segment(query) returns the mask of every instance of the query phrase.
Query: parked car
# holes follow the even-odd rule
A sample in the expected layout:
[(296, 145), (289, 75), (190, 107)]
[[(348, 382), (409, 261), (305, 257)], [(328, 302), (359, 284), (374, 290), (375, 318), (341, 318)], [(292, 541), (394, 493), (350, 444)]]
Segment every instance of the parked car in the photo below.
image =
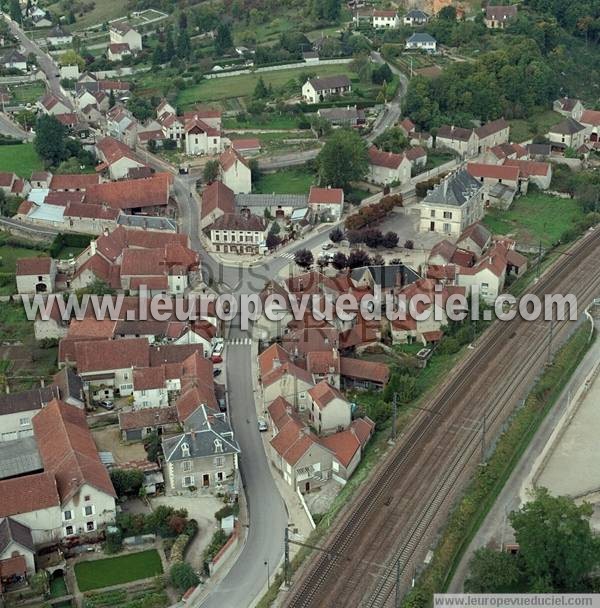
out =
[(212, 363), (216, 364), (224, 362), (222, 356), (217, 354), (213, 354), (211, 358)]
[(212, 355), (221, 355), (222, 351), (223, 351), (224, 345), (222, 342), (218, 342), (214, 347), (212, 351)]
[(333, 246), (334, 245), (330, 242), (325, 242), (321, 247), (321, 249), (325, 251), (331, 249)]
[(261, 417), (262, 418), (258, 418), (258, 426), (259, 432), (264, 432), (268, 431), (268, 425), (265, 419)]
[(213, 376), (215, 377), (219, 376), (222, 372), (222, 369), (214, 369), (213, 372)]
[(99, 406), (107, 410), (113, 410), (114, 408), (114, 404), (112, 401), (108, 400), (103, 400), (99, 402)]

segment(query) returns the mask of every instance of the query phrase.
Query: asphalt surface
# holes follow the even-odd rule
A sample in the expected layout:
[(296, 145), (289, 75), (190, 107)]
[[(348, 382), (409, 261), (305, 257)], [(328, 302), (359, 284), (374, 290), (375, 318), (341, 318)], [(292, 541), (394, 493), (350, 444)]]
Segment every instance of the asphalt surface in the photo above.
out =
[(0, 112), (0, 133), (18, 139), (29, 140), (33, 138), (32, 134), (24, 130), (19, 126), (11, 120), (4, 114)]
[(59, 68), (52, 58), (39, 47), (35, 42), (28, 38), (18, 24), (12, 20), (5, 14), (3, 14), (9, 26), (11, 32), (18, 40), (24, 50), (23, 54), (26, 56), (30, 53), (35, 54), (39, 68), (45, 73), (47, 80), (47, 86), (68, 108), (73, 109), (73, 105), (70, 99), (64, 95), (61, 89), (60, 84)]

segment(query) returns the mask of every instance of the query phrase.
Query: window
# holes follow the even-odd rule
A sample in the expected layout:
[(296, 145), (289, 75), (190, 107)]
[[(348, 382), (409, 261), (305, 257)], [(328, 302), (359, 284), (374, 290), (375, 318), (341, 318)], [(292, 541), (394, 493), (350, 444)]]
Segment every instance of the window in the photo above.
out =
[(451, 228), (450, 224), (446, 223), (444, 223), (443, 226), (443, 230), (445, 233), (449, 233), (451, 232)]
[(214, 448), (215, 452), (222, 452), (222, 441), (218, 439), (215, 439), (214, 442)]
[(85, 518), (86, 517), (88, 517), (94, 515), (94, 506), (92, 505), (86, 505), (83, 510)]
[(64, 521), (68, 521), (72, 519), (72, 512), (69, 510), (67, 510), (63, 512), (63, 519)]
[(66, 526), (64, 530), (65, 530), (65, 535), (68, 536), (73, 535), (74, 531), (74, 530), (73, 526), (69, 525), (70, 526)]
[(192, 476), (185, 476), (182, 483), (183, 487), (189, 487), (194, 485), (194, 477)]
[(84, 501), (88, 502), (89, 500), (90, 502), (91, 496), (89, 495), (85, 495), (84, 497)]
[(184, 461), (183, 460), (182, 467), (183, 471), (186, 472), (190, 472), (192, 469), (192, 462), (188, 460)]
[(95, 522), (91, 521), (87, 522), (86, 523), (86, 531), (89, 532), (94, 531), (95, 529)]
[(222, 472), (217, 472), (215, 475), (215, 480), (218, 482), (222, 482), (224, 478), (224, 476)]
[(186, 443), (182, 443), (181, 446), (182, 455), (185, 457), (189, 457), (190, 455), (190, 453), (189, 444)]
[(224, 461), (225, 461), (224, 457), (220, 456), (214, 458), (214, 465), (217, 467), (223, 467), (224, 465)]
[(435, 210), (432, 209), (430, 213), (430, 217), (435, 217)]
[(485, 294), (486, 293), (488, 292), (489, 288), (489, 284), (487, 283), (482, 283), (481, 286), (481, 292)]
[(24, 417), (19, 419), (19, 423), (21, 427), (30, 425), (30, 418), (28, 417)]
[(444, 219), (452, 219), (452, 212), (445, 211), (443, 215)]

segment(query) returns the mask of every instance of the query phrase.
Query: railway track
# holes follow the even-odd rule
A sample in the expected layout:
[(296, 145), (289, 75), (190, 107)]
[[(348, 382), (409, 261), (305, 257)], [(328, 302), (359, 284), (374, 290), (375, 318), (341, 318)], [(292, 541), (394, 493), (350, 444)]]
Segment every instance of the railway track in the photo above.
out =
[[(381, 607), (389, 605), (395, 589), (398, 573), (404, 582), (420, 551), (474, 467), (485, 430), (491, 436), (497, 434), (543, 365), (549, 342), (547, 328), (550, 323), (542, 321), (527, 322), (519, 317), (508, 323), (495, 323), (482, 338), (475, 351), (458, 366), (454, 375), (425, 406), (428, 411), (419, 413), (392, 451), (339, 520), (325, 546), (339, 557), (321, 554), (301, 571), (285, 604), (291, 608), (350, 606)], [(540, 297), (549, 293), (576, 293), (580, 306), (598, 295), (600, 288), (600, 272), (594, 263), (594, 255), (600, 246), (600, 231), (588, 235), (569, 250), (563, 258), (547, 272), (531, 291)], [(558, 341), (568, 329), (569, 322), (554, 322), (553, 333)]]

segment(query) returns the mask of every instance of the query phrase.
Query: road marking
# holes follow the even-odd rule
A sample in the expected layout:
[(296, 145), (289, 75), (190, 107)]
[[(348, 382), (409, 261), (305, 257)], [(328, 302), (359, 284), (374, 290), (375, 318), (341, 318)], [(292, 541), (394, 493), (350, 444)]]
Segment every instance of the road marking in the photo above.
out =
[(293, 253), (283, 253), (278, 255), (275, 257), (283, 258), (291, 260), (294, 260), (295, 258), (295, 254)]
[(227, 339), (227, 344), (230, 345), (235, 346), (233, 345), (242, 346), (247, 346), (252, 344), (252, 340), (249, 338), (233, 338), (228, 340)]

